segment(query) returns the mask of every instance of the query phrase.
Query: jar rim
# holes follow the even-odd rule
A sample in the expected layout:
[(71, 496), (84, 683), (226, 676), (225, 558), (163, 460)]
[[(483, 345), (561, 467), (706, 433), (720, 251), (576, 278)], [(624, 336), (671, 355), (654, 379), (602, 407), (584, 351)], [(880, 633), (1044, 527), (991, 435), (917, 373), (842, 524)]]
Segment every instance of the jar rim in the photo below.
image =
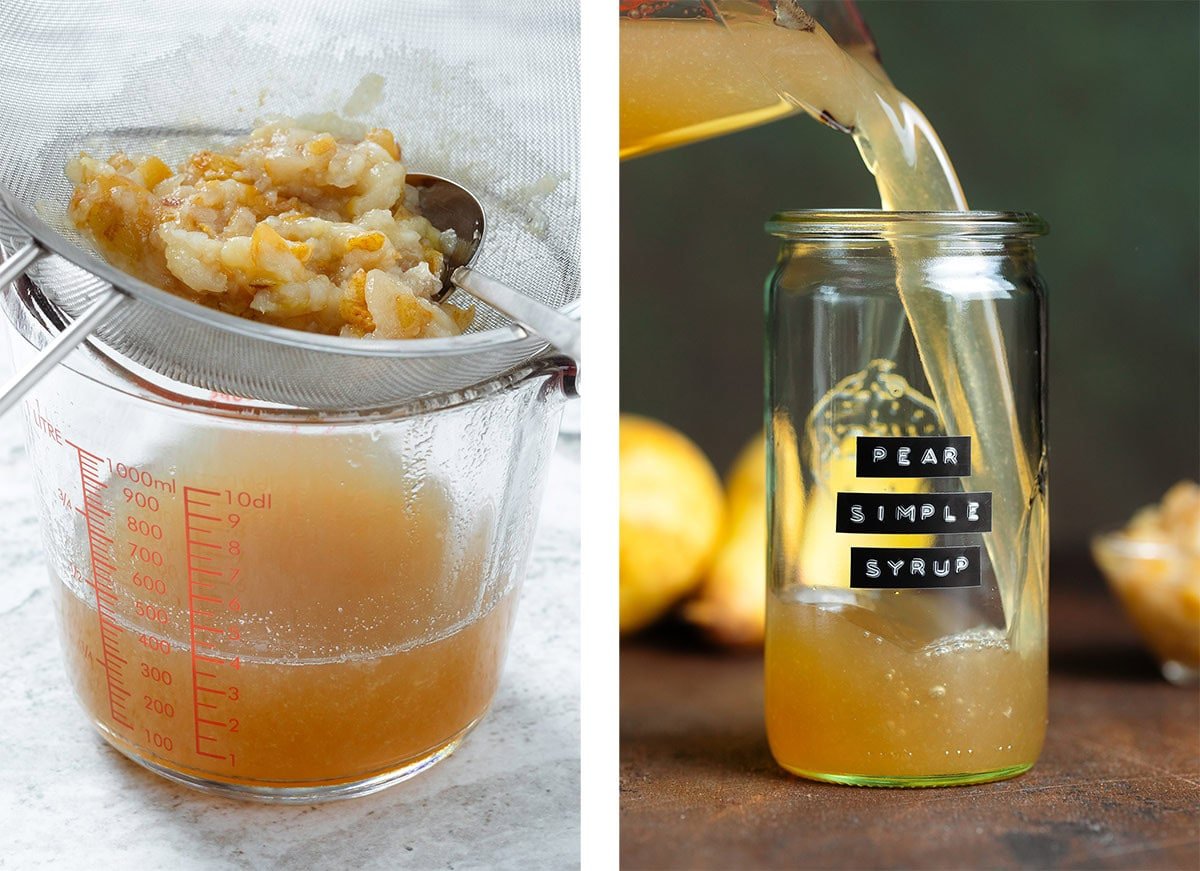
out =
[(882, 239), (899, 237), (948, 238), (1015, 238), (1030, 239), (1046, 235), (1050, 226), (1036, 213), (1025, 211), (899, 211), (852, 209), (780, 210), (765, 225), (767, 233), (781, 238), (794, 239), (812, 238), (823, 239), (853, 238), (858, 239)]

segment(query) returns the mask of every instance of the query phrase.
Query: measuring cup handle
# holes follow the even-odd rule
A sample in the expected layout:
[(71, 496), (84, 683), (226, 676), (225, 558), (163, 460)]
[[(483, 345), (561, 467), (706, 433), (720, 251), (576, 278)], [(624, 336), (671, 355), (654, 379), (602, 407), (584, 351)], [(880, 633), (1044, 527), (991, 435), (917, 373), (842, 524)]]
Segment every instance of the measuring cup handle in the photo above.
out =
[(479, 274), (468, 267), (458, 267), (451, 276), (452, 283), (511, 318), (522, 327), (547, 340), (552, 346), (568, 355), (578, 364), (581, 359), (580, 322), (563, 314), (555, 309), (518, 292), (495, 280)]
[[(60, 362), (122, 303), (126, 301), (127, 296), (110, 287), (81, 315), (41, 350), (32, 362), (0, 389), (0, 415), (4, 414), (20, 400), (26, 392)], [(4, 286), (20, 275), (35, 261), (47, 252), (32, 241), (0, 266), (0, 287)]]

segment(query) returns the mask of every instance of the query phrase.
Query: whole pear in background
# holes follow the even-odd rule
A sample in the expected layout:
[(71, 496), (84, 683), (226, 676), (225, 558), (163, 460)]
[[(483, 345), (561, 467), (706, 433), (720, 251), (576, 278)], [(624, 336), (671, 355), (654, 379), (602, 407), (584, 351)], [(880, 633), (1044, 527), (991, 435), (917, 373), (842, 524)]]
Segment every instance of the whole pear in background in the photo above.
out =
[(763, 644), (765, 618), (767, 509), (765, 440), (760, 432), (745, 446), (732, 466), (726, 487), (726, 522), (719, 547), (711, 568), (694, 598), (684, 607), (687, 619), (703, 628), (714, 641), (733, 646), (755, 646)]
[(622, 633), (634, 632), (654, 622), (696, 587), (707, 571), (721, 535), (725, 506), (720, 480), (704, 453), (681, 433), (661, 423), (632, 415), (622, 415), (620, 422), (619, 472), (620, 506), (619, 510), (620, 626)]

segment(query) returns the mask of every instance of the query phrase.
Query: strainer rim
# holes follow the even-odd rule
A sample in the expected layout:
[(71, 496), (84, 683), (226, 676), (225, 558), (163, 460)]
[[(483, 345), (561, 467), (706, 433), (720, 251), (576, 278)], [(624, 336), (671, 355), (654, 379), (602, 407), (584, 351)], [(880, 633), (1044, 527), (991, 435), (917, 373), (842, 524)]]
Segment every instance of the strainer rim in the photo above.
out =
[[(209, 327), (217, 328), (236, 335), (300, 349), (368, 357), (417, 358), (452, 356), (478, 351), (503, 349), (538, 337), (516, 325), (496, 327), (483, 331), (450, 337), (399, 339), (364, 339), (320, 334), (254, 321), (205, 306), (151, 285), (101, 260), (80, 256), (81, 248), (71, 242), (0, 184), (0, 207), (10, 215), (23, 230), (48, 252), (105, 281), (117, 291), (137, 301), (157, 306)], [(578, 311), (580, 300), (576, 299), (557, 310), (572, 316)]]

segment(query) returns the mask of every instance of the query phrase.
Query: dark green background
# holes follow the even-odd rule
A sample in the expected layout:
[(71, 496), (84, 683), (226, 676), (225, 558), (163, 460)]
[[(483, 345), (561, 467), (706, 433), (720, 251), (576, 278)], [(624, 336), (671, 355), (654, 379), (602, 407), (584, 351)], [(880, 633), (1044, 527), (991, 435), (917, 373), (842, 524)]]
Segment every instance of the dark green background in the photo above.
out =
[[(1155, 500), (1177, 479), (1197, 476), (1200, 428), (1200, 5), (1194, 2), (897, 2), (860, 2), (895, 83), (924, 110), (944, 140), (973, 208), (1034, 210), (1050, 221), (1051, 233), (1039, 246), (1039, 262), (1049, 286), (1052, 540), (1057, 551), (1079, 551), (1096, 528), (1121, 522), (1139, 505)], [(877, 192), (850, 139), (801, 116), (725, 137), (626, 162), (621, 167), (621, 408), (666, 420), (697, 440), (722, 471), (761, 422), (761, 287), (776, 250), (761, 226), (770, 213), (783, 208), (878, 207)]]

